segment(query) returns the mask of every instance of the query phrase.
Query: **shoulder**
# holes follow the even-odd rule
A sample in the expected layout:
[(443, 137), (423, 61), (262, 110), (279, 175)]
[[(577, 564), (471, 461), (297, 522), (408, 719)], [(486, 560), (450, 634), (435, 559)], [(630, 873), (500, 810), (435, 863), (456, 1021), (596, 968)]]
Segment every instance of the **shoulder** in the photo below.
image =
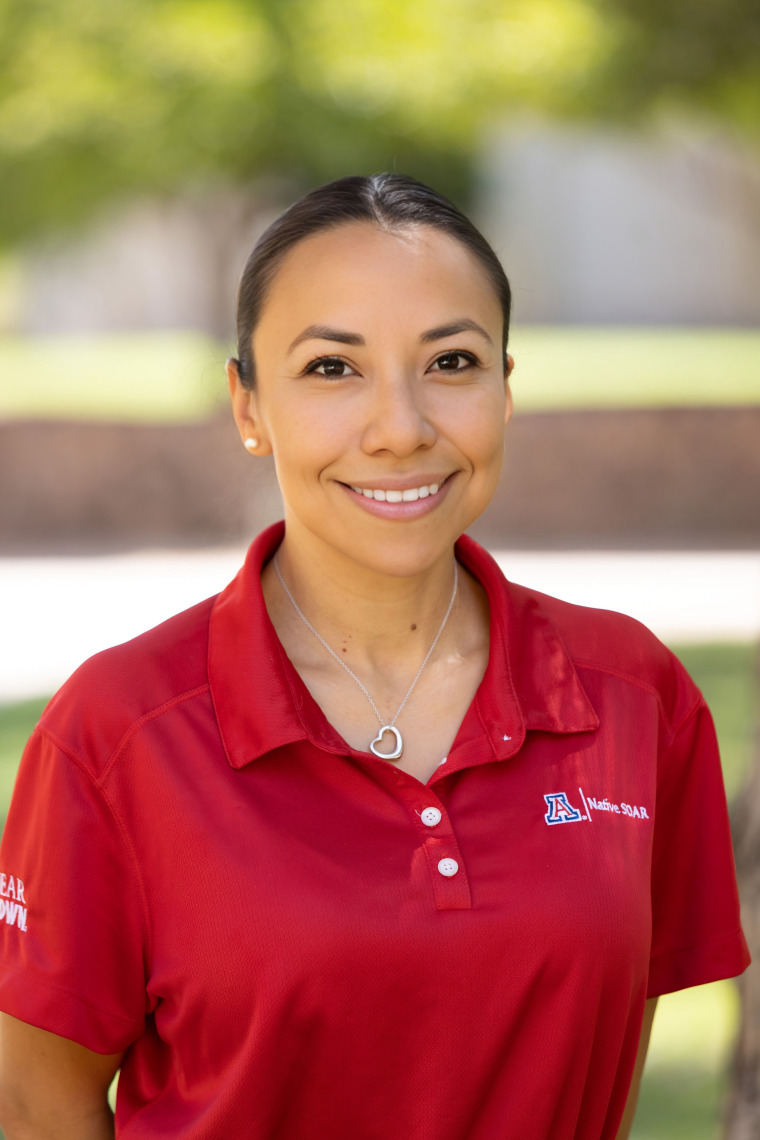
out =
[(83, 663), (54, 696), (42, 714), (37, 730), (66, 751), (71, 752), (97, 770), (105, 766), (117, 745), (133, 727), (208, 691), (208, 632), (210, 615), (216, 599), (212, 597), (173, 617), (129, 641), (98, 653)]
[(624, 671), (654, 682), (660, 679), (664, 668), (667, 672), (673, 656), (669, 649), (644, 625), (636, 619), (621, 612), (574, 604), (519, 584), (508, 582), (507, 588), (514, 607), (524, 616), (534, 609), (540, 610), (557, 630), (574, 661)]
[(657, 702), (664, 720), (671, 729), (700, 704), (702, 695), (675, 655), (641, 621), (619, 612), (574, 604), (508, 580), (495, 559), (465, 534), (458, 545), (458, 555), (487, 591), (491, 606), (495, 605), (503, 622), (513, 666), (534, 669), (543, 661), (545, 670), (554, 660), (556, 669), (569, 663), (587, 689), (592, 686), (597, 690), (633, 686), (647, 691)]
[(616, 611), (577, 605), (510, 582), (507, 588), (513, 606), (525, 619), (531, 612), (540, 611), (555, 629), (580, 676), (594, 674), (600, 679), (607, 677), (649, 691), (656, 699), (666, 720), (675, 725), (701, 702), (701, 694), (681, 663), (669, 648), (658, 639), (653, 632), (635, 618)]

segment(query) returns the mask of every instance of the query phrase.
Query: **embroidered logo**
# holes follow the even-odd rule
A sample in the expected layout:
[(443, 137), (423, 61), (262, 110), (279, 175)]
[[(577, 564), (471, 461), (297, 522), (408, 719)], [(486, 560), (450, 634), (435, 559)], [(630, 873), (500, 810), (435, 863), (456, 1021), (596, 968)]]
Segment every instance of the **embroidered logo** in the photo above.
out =
[(578, 791), (582, 801), (585, 814), (571, 804), (565, 792), (543, 794), (548, 809), (544, 817), (547, 825), (593, 820), (593, 812), (601, 811), (626, 816), (632, 819), (650, 819), (647, 809), (641, 805), (631, 805), (625, 802), (615, 803), (606, 798), (600, 799), (585, 795), (583, 789), (579, 786)]
[(565, 792), (544, 794), (544, 797), (548, 810), (544, 817), (547, 824), (552, 825), (578, 821), (582, 819), (580, 811), (571, 805)]
[(15, 925), (22, 931), (27, 931), (27, 908), (24, 893), (24, 883), (19, 879), (0, 872), (0, 921), (4, 920), (9, 925)]

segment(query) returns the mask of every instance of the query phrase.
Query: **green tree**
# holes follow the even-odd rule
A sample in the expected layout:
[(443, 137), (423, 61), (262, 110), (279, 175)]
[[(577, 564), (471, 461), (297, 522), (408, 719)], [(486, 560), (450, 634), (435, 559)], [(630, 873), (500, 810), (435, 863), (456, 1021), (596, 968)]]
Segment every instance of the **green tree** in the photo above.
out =
[(0, 0), (0, 161), (4, 170), (0, 203), (0, 243), (14, 243), (39, 230), (85, 219), (103, 202), (140, 191), (170, 193), (190, 182), (246, 182), (271, 171), (303, 185), (344, 173), (394, 167), (410, 171), (462, 197), (468, 164), (483, 121), (510, 106), (527, 104), (555, 112), (573, 101), (607, 46), (602, 20), (586, 0), (360, 0), (346, 6), (334, 0)]
[(657, 107), (692, 107), (702, 109), (739, 128), (757, 141), (760, 122), (760, 6), (756, 0), (595, 0), (598, 13), (614, 25), (613, 47), (595, 75), (589, 91), (591, 105), (618, 115), (638, 117)]
[(140, 192), (172, 194), (189, 183), (247, 183), (272, 172), (301, 186), (349, 172), (396, 168), (414, 173), (465, 200), (469, 162), (488, 121), (528, 107), (550, 115), (642, 117), (664, 103), (698, 102), (755, 132), (760, 116), (756, 67), (760, 18), (755, 0), (355, 0), (349, 5), (333, 0), (0, 0), (0, 244), (14, 244), (34, 233), (87, 219), (103, 203)]

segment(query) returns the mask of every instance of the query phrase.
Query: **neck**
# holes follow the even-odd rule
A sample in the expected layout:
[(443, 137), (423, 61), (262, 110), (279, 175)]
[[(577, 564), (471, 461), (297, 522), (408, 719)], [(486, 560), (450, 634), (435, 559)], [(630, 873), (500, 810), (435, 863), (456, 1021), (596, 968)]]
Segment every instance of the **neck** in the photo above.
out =
[[(409, 573), (390, 573), (362, 564), (289, 525), (277, 556), (281, 573), (301, 611), (327, 643), (351, 666), (377, 673), (398, 669), (399, 658), (423, 660), (449, 606), (454, 582), (454, 554), (451, 548), (424, 569)], [(300, 644), (304, 658), (322, 657), (324, 650), (299, 618), (277, 579), (272, 563), (264, 571), (263, 586), (268, 610), (279, 634), (287, 633)], [(458, 602), (448, 624), (454, 623)]]

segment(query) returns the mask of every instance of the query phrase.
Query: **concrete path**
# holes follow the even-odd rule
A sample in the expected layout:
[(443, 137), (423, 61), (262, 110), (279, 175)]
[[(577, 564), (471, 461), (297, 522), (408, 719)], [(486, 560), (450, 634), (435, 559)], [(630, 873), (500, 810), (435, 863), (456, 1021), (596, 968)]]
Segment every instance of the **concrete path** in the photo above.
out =
[[(81, 661), (100, 649), (121, 642), (221, 589), (239, 569), (244, 552), (241, 548), (198, 552), (150, 552), (102, 557), (0, 559), (0, 703), (53, 692)], [(760, 551), (735, 553), (541, 553), (495, 552), (500, 565), (510, 579), (577, 603), (619, 610), (636, 616), (667, 642), (760, 639)]]

